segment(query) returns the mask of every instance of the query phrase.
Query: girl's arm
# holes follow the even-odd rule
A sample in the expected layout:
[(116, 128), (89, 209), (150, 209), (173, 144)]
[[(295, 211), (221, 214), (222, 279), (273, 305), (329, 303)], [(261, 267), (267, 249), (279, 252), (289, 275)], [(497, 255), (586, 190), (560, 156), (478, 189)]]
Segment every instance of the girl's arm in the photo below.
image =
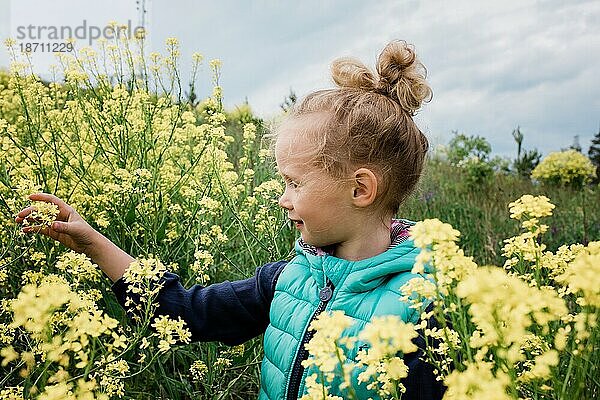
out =
[[(183, 287), (177, 274), (167, 272), (161, 280), (162, 287), (155, 301), (158, 305), (155, 316), (166, 315), (173, 319), (182, 318), (192, 334), (192, 341), (217, 341), (230, 345), (240, 344), (263, 333), (269, 324), (269, 312), (278, 276), (287, 263), (286, 261), (278, 261), (258, 267), (254, 276), (243, 280), (219, 282), (207, 286), (195, 285), (187, 289)], [(135, 295), (130, 293), (126, 282), (122, 278), (113, 284), (112, 289), (123, 308), (135, 307), (138, 300)], [(134, 301), (129, 306), (128, 298)]]
[[(73, 208), (54, 195), (45, 193), (36, 193), (29, 196), (32, 201), (44, 201), (58, 205), (59, 213), (54, 223), (49, 227), (40, 228), (33, 226), (26, 226), (22, 230), (27, 233), (37, 232), (55, 239), (67, 247), (77, 252), (85, 254), (92, 259), (113, 282), (121, 278), (128, 267), (135, 259), (118, 247), (108, 239), (89, 225)], [(14, 221), (21, 224), (33, 210), (31, 206), (19, 211)]]
[[(279, 274), (287, 262), (279, 261), (258, 268), (254, 277), (245, 280), (217, 283), (206, 287), (195, 285), (188, 289), (183, 287), (177, 275), (167, 272), (161, 282), (163, 286), (156, 300), (159, 305), (155, 315), (167, 315), (175, 319), (180, 316), (189, 326), (194, 341), (220, 341), (227, 344), (239, 344), (264, 332), (269, 322), (269, 309)], [(86, 254), (105, 272), (114, 283), (112, 289), (121, 305), (126, 309), (127, 297), (136, 298), (127, 291), (128, 287), (122, 278), (125, 271), (135, 259), (122, 250), (100, 233), (95, 230), (70, 206), (54, 195), (43, 193), (29, 195), (30, 200), (50, 202), (57, 205), (59, 209), (57, 220), (50, 227), (42, 228), (31, 226), (24, 227), (23, 232), (37, 232), (53, 238), (74, 251)], [(32, 211), (31, 206), (18, 213), (15, 222), (22, 223)]]

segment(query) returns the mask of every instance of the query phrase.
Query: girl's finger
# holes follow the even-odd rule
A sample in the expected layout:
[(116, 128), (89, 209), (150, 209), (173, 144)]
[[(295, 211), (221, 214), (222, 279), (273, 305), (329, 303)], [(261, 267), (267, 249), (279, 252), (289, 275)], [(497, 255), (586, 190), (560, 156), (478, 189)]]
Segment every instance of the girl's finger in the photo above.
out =
[(16, 216), (15, 221), (19, 223), (20, 222), (21, 222), (33, 211), (33, 207), (30, 206), (30, 207), (25, 208), (19, 212)]
[(58, 206), (59, 210), (59, 214), (57, 215), (57, 219), (63, 220), (67, 219), (71, 211), (71, 209), (69, 205), (55, 195), (41, 192), (34, 193), (29, 195), (29, 199), (33, 201), (43, 201), (52, 203)]
[(48, 193), (40, 192), (36, 192), (38, 193), (33, 193), (28, 196), (30, 200), (37, 201), (44, 201), (53, 203), (60, 207), (67, 207), (67, 204), (63, 201), (54, 195)]
[(56, 239), (59, 233), (46, 226), (34, 226), (36, 225), (32, 226), (24, 227), (23, 230), (24, 233), (36, 233), (51, 237), (51, 238)]
[(45, 229), (47, 232), (47, 228), (45, 228), (43, 228), (38, 225), (29, 225), (31, 226), (26, 226), (22, 228), (22, 231), (25, 233), (40, 233), (44, 234), (45, 233)]

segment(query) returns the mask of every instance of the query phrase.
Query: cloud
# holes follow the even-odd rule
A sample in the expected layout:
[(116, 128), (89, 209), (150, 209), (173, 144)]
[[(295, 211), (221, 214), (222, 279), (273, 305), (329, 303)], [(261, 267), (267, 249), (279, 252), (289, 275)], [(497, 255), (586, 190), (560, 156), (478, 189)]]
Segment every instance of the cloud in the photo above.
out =
[[(427, 66), (434, 97), (416, 119), (429, 136), (443, 142), (449, 140), (452, 130), (485, 136), (491, 143), (496, 154), (513, 155), (515, 146), (510, 132), (519, 124), (525, 135), (525, 148), (535, 147), (545, 153), (569, 146), (577, 134), (585, 151), (600, 122), (600, 81), (596, 77), (600, 64), (600, 1), (565, 1), (504, 0), (500, 2), (387, 0), (377, 2), (308, 0), (301, 2), (278, 2), (270, 0), (243, 2), (228, 0), (211, 3), (183, 0), (177, 3), (153, 2), (149, 12), (152, 50), (162, 49), (165, 37), (177, 36), (182, 44), (182, 76), (188, 76), (192, 51), (200, 51), (208, 59), (219, 58), (223, 61), (222, 80), (226, 106), (232, 107), (247, 98), (255, 111), (266, 118), (279, 112), (279, 105), (291, 88), (300, 96), (317, 89), (331, 86), (329, 64), (338, 56), (355, 56), (372, 67), (384, 44), (393, 39), (404, 39), (414, 44), (421, 60)], [(196, 80), (199, 96), (210, 94), (210, 70), (205, 66)], [(94, 8), (94, 19), (107, 21), (113, 18), (111, 9)], [(67, 19), (75, 21), (86, 15), (83, 8), (63, 7), (70, 12)], [(31, 18), (45, 17), (31, 8)]]
[[(506, 155), (512, 153), (514, 146), (510, 133), (519, 123), (525, 133), (525, 146), (538, 148), (545, 153), (571, 145), (573, 135), (578, 135), (585, 151), (591, 138), (598, 128), (600, 81), (594, 77), (600, 68), (600, 60), (597, 56), (600, 49), (600, 2), (530, 2), (512, 1), (475, 3), (464, 1), (459, 2), (427, 2), (415, 8), (400, 30), (416, 44), (421, 58), (428, 67), (434, 98), (433, 103), (422, 112), (422, 118), (431, 133), (449, 138), (450, 131), (454, 129), (484, 136), (492, 143), (494, 151)], [(411, 6), (397, 6), (398, 13)], [(388, 29), (392, 30), (394, 23), (388, 20)]]
[(577, 134), (585, 152), (597, 127), (600, 116), (598, 98), (600, 83), (594, 72), (600, 70), (600, 58), (596, 57), (600, 49), (600, 2), (531, 2), (513, 1), (474, 3), (470, 1), (436, 2), (404, 2), (388, 1), (347, 14), (345, 24), (335, 24), (303, 37), (300, 42), (310, 43), (316, 40), (322, 42), (314, 58), (301, 57), (295, 61), (282, 57), (277, 67), (278, 72), (263, 82), (257, 83), (249, 95), (250, 102), (261, 115), (277, 112), (278, 106), (291, 86), (299, 95), (329, 85), (329, 64), (335, 57), (352, 54), (371, 66), (384, 43), (395, 38), (403, 38), (415, 44), (419, 56), (428, 68), (430, 81), (434, 91), (433, 103), (425, 107), (418, 119), (420, 126), (431, 136), (447, 142), (453, 129), (486, 137), (496, 153), (512, 157), (515, 146), (510, 132), (519, 124), (525, 135), (526, 148), (537, 148), (544, 153), (568, 147)]

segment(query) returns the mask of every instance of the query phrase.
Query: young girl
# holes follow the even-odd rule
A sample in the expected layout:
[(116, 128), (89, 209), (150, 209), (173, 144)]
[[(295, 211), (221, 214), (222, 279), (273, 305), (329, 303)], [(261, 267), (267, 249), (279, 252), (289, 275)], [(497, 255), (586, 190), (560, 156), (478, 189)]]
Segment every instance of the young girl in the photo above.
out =
[[(293, 108), (275, 136), (275, 157), (278, 170), (287, 185), (278, 202), (301, 234), (295, 245), (296, 255), (292, 260), (270, 263), (258, 268), (254, 277), (246, 280), (183, 288), (177, 275), (167, 272), (158, 300), (159, 306), (157, 313), (185, 319), (195, 341), (218, 341), (234, 345), (264, 333), (265, 356), (261, 368), (260, 399), (297, 399), (305, 393), (304, 380), (308, 373), (301, 363), (308, 355), (304, 346), (315, 332), (307, 330), (309, 325), (322, 311), (342, 310), (357, 322), (343, 334), (355, 337), (374, 316), (393, 314), (408, 322), (417, 323), (418, 313), (400, 300), (399, 288), (414, 276), (411, 271), (418, 250), (407, 234), (412, 222), (392, 218), (419, 180), (429, 143), (412, 119), (422, 102), (431, 98), (431, 91), (425, 80), (425, 69), (406, 42), (396, 41), (388, 44), (378, 58), (376, 75), (356, 59), (337, 59), (332, 66), (332, 76), (338, 88), (311, 93)], [(74, 209), (52, 194), (32, 194), (29, 199), (52, 202), (60, 207), (57, 222), (39, 232), (55, 239), (71, 249), (85, 253), (114, 281), (113, 290), (124, 307), (127, 288), (121, 276), (134, 259), (85, 222)], [(409, 371), (404, 398), (440, 398), (441, 390), (429, 366), (419, 359), (419, 353), (412, 353), (405, 358)], [(353, 386), (360, 398), (377, 397), (353, 376)], [(20, 224), (32, 210), (26, 207), (15, 219)], [(349, 357), (353, 358), (363, 345), (357, 342)], [(341, 394), (340, 388), (334, 385), (332, 394)], [(24, 231), (34, 231), (32, 227), (24, 227)]]

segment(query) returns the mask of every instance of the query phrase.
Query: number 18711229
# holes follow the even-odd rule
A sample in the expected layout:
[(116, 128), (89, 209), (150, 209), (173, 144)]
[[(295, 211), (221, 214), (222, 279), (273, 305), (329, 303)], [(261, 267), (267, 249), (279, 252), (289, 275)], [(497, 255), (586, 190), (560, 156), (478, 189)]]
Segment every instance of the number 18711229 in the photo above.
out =
[(46, 52), (50, 53), (55, 52), (72, 52), (74, 48), (72, 43), (41, 42), (26, 42), (24, 43), (19, 43), (20, 48), (22, 52)]

